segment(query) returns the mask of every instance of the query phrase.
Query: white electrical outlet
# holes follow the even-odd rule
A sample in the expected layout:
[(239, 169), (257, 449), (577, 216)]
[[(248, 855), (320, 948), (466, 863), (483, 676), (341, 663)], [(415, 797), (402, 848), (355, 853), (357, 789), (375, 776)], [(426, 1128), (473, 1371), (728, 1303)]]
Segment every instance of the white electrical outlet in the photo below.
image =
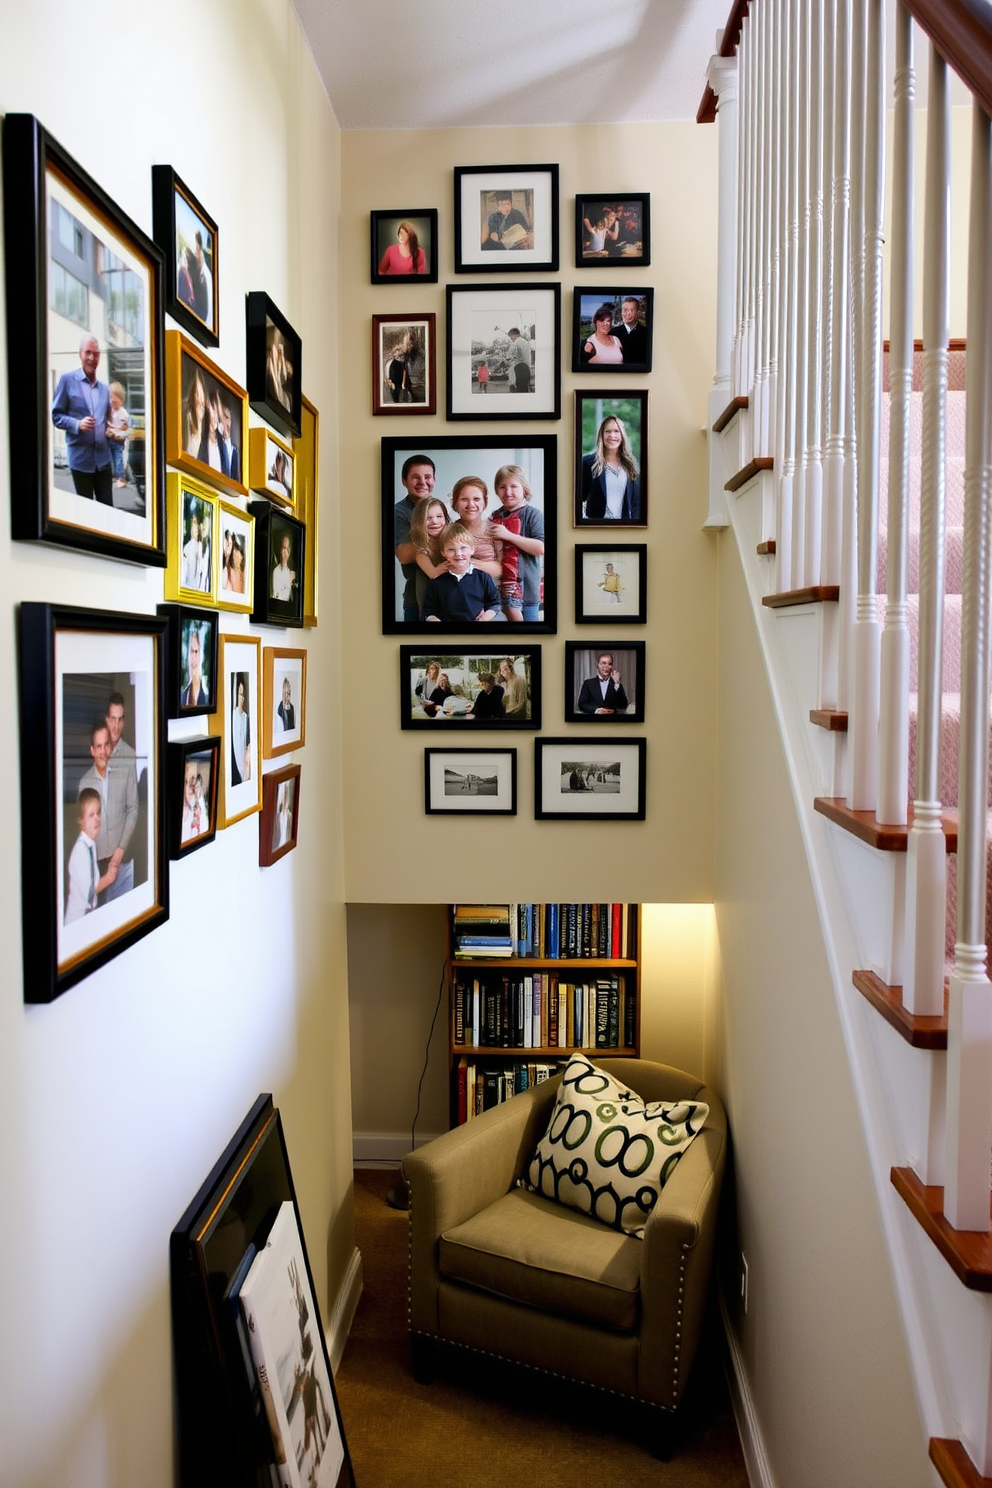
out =
[(748, 1263), (745, 1255), (741, 1251), (740, 1260), (740, 1296), (743, 1313), (746, 1314), (748, 1310)]

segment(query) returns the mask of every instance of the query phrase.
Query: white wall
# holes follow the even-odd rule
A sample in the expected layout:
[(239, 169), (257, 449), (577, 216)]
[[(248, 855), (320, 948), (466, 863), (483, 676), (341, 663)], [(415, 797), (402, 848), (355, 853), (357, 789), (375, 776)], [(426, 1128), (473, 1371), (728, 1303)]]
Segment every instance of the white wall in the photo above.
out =
[[(339, 622), (336, 604), (336, 345), (323, 331), (335, 318), (337, 221), (340, 181), (338, 132), (288, 0), (177, 0), (166, 9), (146, 4), (84, 15), (62, 0), (42, 0), (4, 14), (0, 67), (0, 110), (32, 112), (138, 224), (151, 231), (151, 164), (171, 162), (216, 219), (220, 229), (221, 343), (215, 359), (244, 384), (244, 291), (266, 289), (304, 337), (304, 388), (322, 413), (322, 546), (328, 558), (319, 628), (305, 635), (310, 654), (307, 747), (300, 752), (302, 817), (298, 850), (271, 869), (259, 870), (257, 820), (239, 822), (171, 871), (170, 922), (48, 1007), (24, 1007), (22, 997), (17, 755), (7, 773), (12, 798), (0, 849), (0, 1164), (0, 1328), (6, 1359), (0, 1396), (0, 1483), (41, 1488), (171, 1488), (173, 1428), (167, 1256), (170, 1230), (259, 1090), (271, 1090), (282, 1110), (321, 1306), (334, 1305), (354, 1251), (350, 1193), (350, 1110), (336, 695)], [(16, 738), (16, 605), (23, 600), (64, 602), (151, 613), (163, 596), (162, 572), (10, 541), (5, 514), (0, 522), (0, 588), (7, 605), (0, 641), (0, 688), (9, 701), (10, 737)], [(8, 419), (0, 416), (0, 507), (9, 504)], [(226, 633), (251, 630), (244, 616), (223, 617)], [(265, 644), (286, 644), (287, 632), (258, 628)], [(1, 358), (0, 397), (7, 408), (7, 359)]]

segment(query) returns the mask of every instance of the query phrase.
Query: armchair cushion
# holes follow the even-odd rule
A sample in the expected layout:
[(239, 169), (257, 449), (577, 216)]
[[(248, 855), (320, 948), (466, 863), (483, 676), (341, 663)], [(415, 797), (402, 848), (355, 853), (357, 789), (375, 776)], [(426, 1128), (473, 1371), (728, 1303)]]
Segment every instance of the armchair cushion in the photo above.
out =
[(710, 1109), (704, 1101), (646, 1102), (582, 1055), (574, 1055), (567, 1066), (548, 1125), (521, 1180), (527, 1189), (588, 1215), (606, 1225), (640, 1239), (661, 1190), (688, 1146), (703, 1126)]

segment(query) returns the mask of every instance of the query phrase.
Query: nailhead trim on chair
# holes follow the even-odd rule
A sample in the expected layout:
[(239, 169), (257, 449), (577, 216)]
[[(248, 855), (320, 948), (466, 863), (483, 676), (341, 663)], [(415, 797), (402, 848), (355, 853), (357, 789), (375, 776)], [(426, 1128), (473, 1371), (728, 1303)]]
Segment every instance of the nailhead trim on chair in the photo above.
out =
[[(674, 1349), (673, 1401), (678, 1401), (679, 1368), (684, 1299), (686, 1259), (689, 1247), (683, 1243), (680, 1264), (677, 1316), (676, 1321), (676, 1337)], [(678, 1408), (673, 1405), (672, 1410)]]

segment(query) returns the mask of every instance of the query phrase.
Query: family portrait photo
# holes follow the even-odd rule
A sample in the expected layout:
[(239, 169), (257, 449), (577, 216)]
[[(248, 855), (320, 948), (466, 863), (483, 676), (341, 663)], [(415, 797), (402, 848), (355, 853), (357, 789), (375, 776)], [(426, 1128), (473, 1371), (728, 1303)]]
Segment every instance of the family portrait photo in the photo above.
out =
[(648, 194), (618, 195), (576, 196), (576, 266), (601, 266), (604, 260), (616, 259), (624, 261), (625, 267), (650, 265), (650, 222)]
[(530, 633), (555, 631), (556, 438), (537, 435), (526, 442), (451, 436), (417, 445), (409, 440), (383, 439), (381, 453), (383, 535), (392, 534), (392, 549), (384, 544), (382, 556), (383, 630), (385, 634), (442, 628), (459, 631), (482, 624), (515, 624)]
[(643, 372), (652, 370), (652, 323), (653, 291), (650, 287), (618, 292), (612, 286), (603, 289), (574, 291), (572, 372)]
[(575, 461), (574, 526), (607, 526), (615, 524), (634, 527), (647, 525), (647, 390), (613, 394), (608, 390), (575, 393)]
[(597, 645), (567, 641), (565, 653), (565, 689), (564, 716), (566, 722), (624, 723), (644, 721), (644, 672), (645, 642), (631, 642), (621, 645), (604, 642)]
[(630, 741), (587, 737), (540, 738), (535, 741), (535, 817), (571, 819), (598, 817), (614, 820), (644, 820), (646, 803), (645, 761), (647, 744), (643, 738)]
[(448, 337), (447, 357), (448, 419), (556, 418), (560, 416), (560, 284), (520, 284), (508, 289), (447, 286)]
[(180, 331), (166, 331), (167, 411), (167, 461), (215, 487), (242, 495), (247, 493), (246, 451), (247, 407), (245, 391), (236, 385)]
[(372, 211), (371, 216), (371, 283), (378, 284), (416, 278), (423, 282), (437, 283), (437, 227), (438, 215), (436, 209), (420, 209), (406, 212)]
[(483, 814), (516, 815), (516, 750), (467, 750), (426, 748), (425, 753), (425, 814)]
[(401, 728), (440, 727), (451, 723), (478, 728), (539, 728), (541, 711), (540, 646), (528, 646), (508, 655), (479, 650), (425, 652), (414, 647), (400, 646)]
[(264, 292), (252, 291), (246, 297), (246, 382), (250, 407), (287, 438), (301, 432), (302, 340), (285, 317)]
[(455, 168), (455, 272), (501, 272), (536, 269), (555, 272), (558, 267), (558, 169), (556, 165)]
[(219, 342), (219, 322), (217, 225), (189, 188), (168, 165), (152, 166), (153, 233), (156, 241), (165, 252), (167, 277), (166, 310), (205, 346), (216, 346)]
[(436, 410), (436, 365), (435, 314), (429, 313), (419, 316), (373, 315), (373, 415), (433, 414)]
[(612, 623), (646, 623), (647, 548), (645, 544), (618, 544), (586, 545), (578, 544), (575, 549), (575, 620), (576, 624)]

